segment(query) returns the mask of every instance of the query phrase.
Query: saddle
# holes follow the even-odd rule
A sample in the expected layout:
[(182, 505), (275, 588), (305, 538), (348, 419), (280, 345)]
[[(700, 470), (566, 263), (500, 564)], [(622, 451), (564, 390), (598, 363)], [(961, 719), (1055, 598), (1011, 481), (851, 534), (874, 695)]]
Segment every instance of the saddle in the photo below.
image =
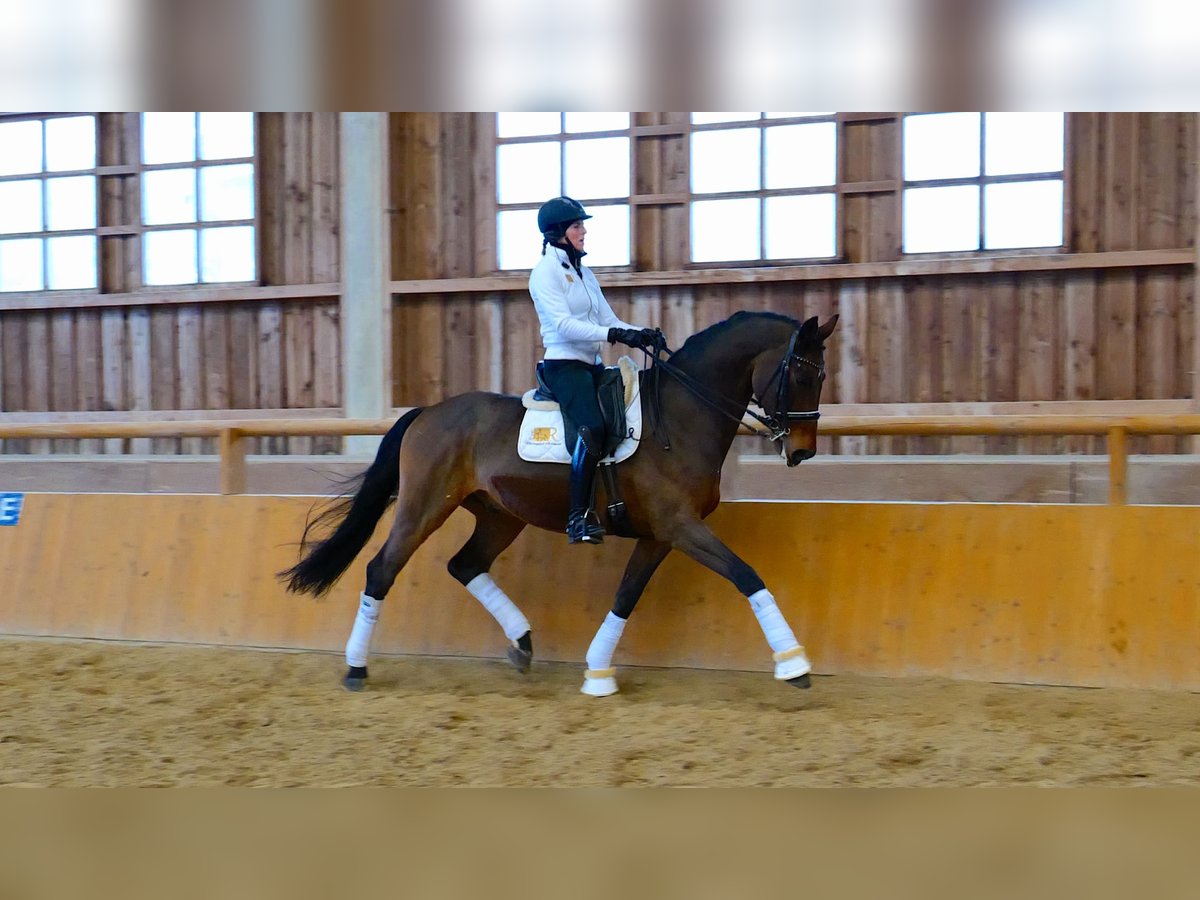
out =
[[(634, 453), (640, 440), (642, 422), (638, 369), (630, 358), (622, 357), (616, 367), (607, 367), (600, 380), (598, 398), (606, 429), (607, 439), (601, 465), (622, 462)], [(537, 370), (538, 387), (527, 391), (521, 399), (526, 410), (518, 435), (518, 455), (525, 461), (569, 464), (578, 433), (578, 425), (565, 416), (544, 380), (540, 363)]]

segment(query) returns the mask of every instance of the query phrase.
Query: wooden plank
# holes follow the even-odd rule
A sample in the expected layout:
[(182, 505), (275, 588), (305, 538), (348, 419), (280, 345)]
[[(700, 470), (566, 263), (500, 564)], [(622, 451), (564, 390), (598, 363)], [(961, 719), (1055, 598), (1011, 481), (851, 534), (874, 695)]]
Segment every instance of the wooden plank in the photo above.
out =
[[(229, 320), (229, 406), (236, 408), (249, 408), (257, 404), (256, 393), (258, 376), (257, 371), (257, 355), (258, 333), (257, 318), (253, 309), (244, 304), (228, 308)], [(247, 453), (254, 454), (259, 452), (259, 441), (254, 438), (246, 438)]]
[(283, 200), (286, 189), (286, 173), (282, 161), (283, 147), (283, 112), (262, 112), (255, 117), (258, 130), (258, 152), (260, 171), (256, 172), (257, 186), (260, 258), (259, 275), (264, 285), (277, 285), (285, 283), (283, 251), (284, 242), (282, 211)]
[(1105, 204), (1103, 249), (1113, 251), (1128, 250), (1138, 247), (1137, 194), (1137, 173), (1138, 158), (1137, 125), (1139, 113), (1108, 113), (1105, 118), (1104, 145), (1104, 182)]
[(662, 321), (661, 326), (671, 348), (675, 349), (682, 345), (687, 338), (697, 330), (695, 314), (695, 304), (692, 291), (686, 288), (668, 288), (663, 291), (662, 308)]
[[(1049, 275), (1023, 277), (1018, 287), (1020, 329), (1020, 352), (1018, 358), (1018, 396), (1023, 400), (1052, 400), (1058, 396), (1057, 319), (1056, 285)], [(1036, 454), (1057, 452), (1057, 438), (1035, 438), (1025, 443), (1028, 450)]]
[[(240, 426), (246, 421), (300, 420), (325, 419), (344, 421), (342, 407), (314, 407), (305, 409), (278, 409), (256, 408), (154, 410), (116, 410), (53, 412), (0, 412), (0, 428), (12, 425), (96, 425), (154, 423), (234, 422)], [(1163, 405), (1142, 401), (1135, 409), (1144, 413), (1164, 409)], [(407, 409), (400, 409), (395, 412), (402, 413)]]
[(286, 113), (285, 163), (287, 174), (287, 191), (284, 204), (286, 277), (288, 283), (309, 283), (312, 279), (312, 223), (313, 209), (311, 165), (312, 161), (312, 113)]
[(496, 113), (480, 112), (472, 114), (473, 138), (473, 154), (472, 185), (475, 208), (474, 247), (474, 262), (473, 275), (479, 276), (497, 271), (496, 230), (497, 215), (496, 172), (496, 148), (495, 143)]
[[(128, 372), (129, 410), (149, 410), (154, 408), (152, 393), (152, 373), (154, 369), (152, 357), (150, 309), (129, 310), (127, 322), (129, 341)], [(153, 446), (149, 440), (136, 439), (129, 443), (129, 452), (136, 454), (149, 454)]]
[[(849, 281), (838, 284), (839, 333), (840, 337), (838, 344), (839, 359), (838, 397), (841, 402), (861, 402), (867, 400), (867, 375), (866, 371), (869, 349), (867, 342), (867, 332), (869, 311), (866, 284), (860, 281)], [(853, 437), (842, 440), (838, 449), (839, 454), (860, 455), (866, 452), (866, 441), (861, 438)]]
[[(663, 212), (654, 205), (642, 205), (631, 198), (634, 242), (632, 260), (634, 269), (640, 271), (664, 269), (662, 258)], [(633, 188), (634, 194), (642, 196), (660, 194), (663, 174), (663, 146), (660, 140), (634, 137), (635, 178)], [(646, 125), (658, 125), (661, 120), (661, 114), (656, 112), (636, 113), (635, 123)]]
[[(981, 383), (980, 348), (982, 337), (979, 309), (972, 282), (946, 281), (942, 285), (942, 330), (939, 342), (942, 356), (943, 376), (941, 387), (941, 400), (946, 401), (964, 400), (977, 401), (982, 399)], [(947, 452), (981, 453), (983, 449), (981, 441), (974, 439), (949, 441)]]
[[(341, 353), (340, 306), (336, 303), (328, 303), (314, 307), (314, 381), (313, 402), (320, 407), (340, 406), (342, 402), (341, 389)], [(334, 454), (342, 452), (342, 441), (331, 436), (314, 439), (313, 452), (319, 454)]]
[[(284, 313), (283, 351), (284, 355), (284, 406), (291, 408), (303, 408), (315, 405), (313, 391), (313, 310), (309, 308), (288, 308)], [(306, 436), (289, 439), (286, 452), (308, 454), (312, 452), (312, 440)]]
[(542, 352), (538, 320), (531, 300), (523, 303), (506, 304), (504, 308), (504, 348), (503, 352), (504, 366), (504, 391), (508, 393), (521, 394), (534, 385), (536, 362), (541, 359)]
[(501, 393), (504, 389), (504, 335), (503, 331), (504, 317), (504, 301), (499, 294), (488, 294), (473, 305), (474, 313), (475, 343), (472, 355), (475, 383), (483, 390)]
[[(1176, 397), (1179, 322), (1176, 293), (1178, 282), (1169, 272), (1151, 270), (1140, 274), (1138, 281), (1137, 376), (1138, 396), (1152, 399)], [(1131, 444), (1131, 452), (1171, 453), (1175, 450), (1176, 439), (1166, 436), (1155, 436), (1144, 441), (1136, 440)]]
[(340, 275), (339, 260), (339, 161), (338, 116), (336, 112), (313, 112), (312, 141), (312, 172), (311, 181), (313, 214), (312, 229), (312, 280), (322, 282), (338, 282)]
[(1095, 112), (1072, 112), (1067, 114), (1067, 127), (1070, 133), (1067, 144), (1072, 158), (1066, 162), (1070, 170), (1069, 184), (1071, 193), (1069, 200), (1070, 212), (1068, 224), (1070, 231), (1069, 249), (1083, 253), (1094, 253), (1102, 249), (1101, 225), (1105, 195), (1100, 189), (1102, 164), (1101, 155), (1101, 121), (1106, 114)]
[(1139, 205), (1136, 211), (1138, 221), (1139, 249), (1159, 249), (1175, 246), (1179, 236), (1178, 207), (1179, 184), (1177, 178), (1176, 159), (1180, 149), (1178, 145), (1178, 113), (1146, 112), (1138, 114), (1138, 147), (1137, 194)]
[[(50, 342), (51, 355), (42, 362), (48, 370), (50, 386), (49, 408), (67, 410), (78, 408), (75, 372), (72, 363), (76, 353), (74, 337), (74, 314), (69, 311), (56, 311), (49, 314)], [(51, 453), (76, 453), (78, 449), (73, 442), (57, 441), (51, 443)]]
[(152, 288), (121, 294), (103, 294), (91, 292), (58, 291), (35, 294), (6, 293), (0, 297), (0, 311), (18, 311), (183, 305), (202, 303), (216, 303), (221, 304), (251, 302), (271, 303), (292, 300), (301, 302), (339, 296), (340, 283), (315, 283), (309, 284), (267, 286)]
[[(7, 332), (15, 331), (14, 324), (11, 317), (6, 324), (5, 317), (0, 316), (0, 413), (17, 403), (16, 394), (9, 379), (9, 370), (19, 371), (20, 367), (10, 355), (19, 351), (19, 343), (7, 337)], [(23, 452), (24, 447), (14, 447), (11, 442), (0, 439), (0, 453), (12, 453)]]
[(891, 183), (891, 189), (868, 197), (868, 217), (869, 229), (865, 261), (894, 260), (900, 258), (901, 240), (899, 228), (900, 186), (900, 125), (898, 120), (877, 122), (870, 125), (870, 146), (872, 175)]
[[(176, 310), (151, 308), (150, 313), (151, 355), (153, 374), (151, 385), (151, 395), (152, 409), (176, 409), (180, 407)], [(178, 454), (181, 449), (179, 440), (158, 439), (152, 442), (153, 453)]]
[(471, 364), (476, 338), (474, 327), (473, 302), (467, 297), (455, 296), (443, 304), (444, 332), (440, 337), (440, 342), (444, 348), (442, 380), (445, 397), (455, 396), (477, 388), (478, 384), (475, 380), (475, 367)]
[[(662, 240), (660, 254), (662, 268), (668, 270), (680, 270), (690, 263), (690, 211), (686, 205), (662, 208)], [(661, 151), (662, 167), (662, 190), (669, 193), (687, 193), (690, 189), (690, 140), (688, 135), (681, 135), (663, 138)], [(663, 124), (686, 126), (690, 120), (689, 113), (664, 113)]]
[[(1195, 253), (1189, 248), (1166, 250), (1133, 250), (1117, 252), (1066, 254), (1021, 253), (1013, 256), (967, 256), (936, 259), (911, 259), (853, 264), (820, 264), (793, 266), (740, 266), (724, 268), (700, 268), (646, 272), (612, 272), (606, 274), (604, 288), (728, 283), (732, 284), (786, 281), (857, 280), (883, 278), (986, 274), (1001, 272), (1032, 272), (1168, 266), (1192, 267)], [(464, 279), (420, 279), (389, 282), (388, 291), (403, 298), (413, 295), (468, 292), (523, 291), (527, 286), (528, 274), (507, 274)]]
[(474, 225), (472, 179), (464, 177), (472, 165), (472, 113), (439, 113), (441, 129), (440, 152), (441, 170), (439, 180), (442, 194), (440, 205), (443, 240), (441, 250), (441, 268), (436, 274), (448, 277), (469, 277), (473, 272), (475, 230)]
[[(207, 409), (205, 380), (206, 362), (206, 348), (201, 309), (199, 305), (179, 308), (175, 315), (178, 376), (179, 383), (178, 406), (187, 409)], [(199, 454), (205, 452), (202, 438), (186, 438), (181, 441), (181, 452), (188, 454)]]
[[(75, 314), (75, 382), (77, 406), (84, 410), (100, 410), (102, 402), (101, 335), (99, 311), (82, 311)], [(104, 446), (101, 440), (87, 440), (79, 442), (78, 449), (80, 453), (93, 454), (103, 452)]]
[[(265, 408), (280, 408), (285, 406), (283, 334), (284, 329), (283, 310), (279, 305), (273, 304), (259, 308), (256, 312), (257, 324), (256, 367), (257, 371), (256, 394), (256, 405)], [(286, 453), (286, 442), (279, 439), (271, 439), (259, 443), (259, 453)]]
[[(201, 312), (205, 369), (203, 387), (203, 407), (216, 409), (227, 408), (233, 405), (229, 371), (231, 350), (230, 344), (229, 319), (232, 308), (207, 306)], [(204, 452), (212, 452), (214, 447), (211, 441), (204, 441)]]
[[(48, 315), (44, 313), (33, 313), (25, 318), (26, 361), (27, 365), (25, 381), (25, 407), (31, 410), (52, 410), (49, 365), (52, 356)], [(30, 441), (27, 451), (34, 454), (43, 454), (52, 452), (50, 441)]]
[[(1009, 274), (989, 277), (984, 299), (987, 312), (984, 323), (982, 366), (982, 395), (988, 403), (1009, 403), (1018, 400), (1017, 375), (1017, 356), (1020, 339), (1016, 279)], [(1018, 444), (1015, 439), (1002, 437), (987, 440), (988, 452), (1003, 453), (1016, 453)]]
[[(908, 382), (913, 362), (905, 355), (909, 341), (907, 330), (907, 314), (903, 288), (899, 282), (882, 282), (870, 286), (872, 327), (869, 345), (872, 349), (870, 398), (878, 402), (898, 402), (907, 399), (909, 388)], [(879, 440), (876, 453), (903, 453), (907, 451), (907, 439), (887, 437)]]
[[(866, 196), (842, 197), (839, 206), (844, 219), (839, 228), (841, 239), (841, 258), (848, 263), (860, 263), (870, 258), (869, 237), (870, 226), (869, 222), (870, 202)], [(871, 166), (869, 123), (843, 123), (838, 126), (839, 130), (838, 152), (840, 164), (839, 181), (862, 181), (868, 177)]]
[(1137, 305), (1135, 276), (1133, 272), (1123, 270), (1106, 274), (1100, 284), (1098, 293), (1097, 348), (1100, 361), (1097, 374), (1098, 395), (1104, 399), (1132, 399), (1138, 396), (1136, 364), (1136, 325)]

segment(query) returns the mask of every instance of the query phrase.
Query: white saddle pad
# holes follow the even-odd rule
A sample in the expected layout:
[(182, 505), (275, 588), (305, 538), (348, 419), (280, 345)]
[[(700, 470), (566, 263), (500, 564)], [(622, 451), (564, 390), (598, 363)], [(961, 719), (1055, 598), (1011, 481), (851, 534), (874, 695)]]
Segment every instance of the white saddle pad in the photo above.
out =
[[(535, 390), (530, 390), (521, 399), (526, 410), (518, 436), (518, 455), (527, 461), (570, 464), (570, 455), (565, 445), (565, 431), (559, 405), (555, 402), (534, 399)], [(642, 416), (640, 404), (639, 370), (629, 357), (621, 357), (618, 364), (621, 370), (625, 389), (626, 413), (626, 437), (611, 455), (603, 459), (601, 463), (619, 463), (630, 457), (639, 445), (642, 428)]]

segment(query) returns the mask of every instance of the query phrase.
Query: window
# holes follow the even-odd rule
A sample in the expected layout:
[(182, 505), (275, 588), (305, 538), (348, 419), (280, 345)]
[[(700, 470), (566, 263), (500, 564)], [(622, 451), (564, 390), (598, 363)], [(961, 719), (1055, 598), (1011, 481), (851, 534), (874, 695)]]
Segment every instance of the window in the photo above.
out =
[(97, 186), (96, 117), (90, 114), (44, 118), (0, 121), (0, 292), (95, 288), (97, 284)]
[(903, 250), (908, 253), (1055, 247), (1063, 245), (1064, 113), (988, 113), (968, 112), (908, 115), (903, 118)]
[(738, 113), (693, 113), (691, 141), (691, 260), (697, 262), (825, 258), (837, 255), (837, 126), (832, 113), (774, 112), (746, 112)]
[(538, 208), (549, 198), (565, 194), (583, 203), (592, 217), (588, 222), (587, 259), (590, 266), (627, 266), (631, 259), (631, 219), (629, 199), (632, 184), (630, 114), (625, 112), (569, 113), (497, 113), (497, 253), (499, 269), (531, 269), (540, 258), (541, 244), (536, 222)]
[(168, 112), (142, 114), (142, 170), (141, 179), (143, 284), (160, 285), (250, 281), (256, 278), (254, 138), (253, 113)]

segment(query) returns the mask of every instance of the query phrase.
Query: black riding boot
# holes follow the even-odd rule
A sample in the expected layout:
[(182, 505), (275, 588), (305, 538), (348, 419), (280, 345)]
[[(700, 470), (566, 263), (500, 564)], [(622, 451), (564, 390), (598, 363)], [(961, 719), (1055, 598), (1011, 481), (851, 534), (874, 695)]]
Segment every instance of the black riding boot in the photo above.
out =
[(570, 507), (566, 532), (570, 543), (602, 543), (605, 532), (592, 508), (594, 504), (594, 476), (601, 456), (590, 451), (582, 433), (577, 441), (571, 463), (569, 494)]

